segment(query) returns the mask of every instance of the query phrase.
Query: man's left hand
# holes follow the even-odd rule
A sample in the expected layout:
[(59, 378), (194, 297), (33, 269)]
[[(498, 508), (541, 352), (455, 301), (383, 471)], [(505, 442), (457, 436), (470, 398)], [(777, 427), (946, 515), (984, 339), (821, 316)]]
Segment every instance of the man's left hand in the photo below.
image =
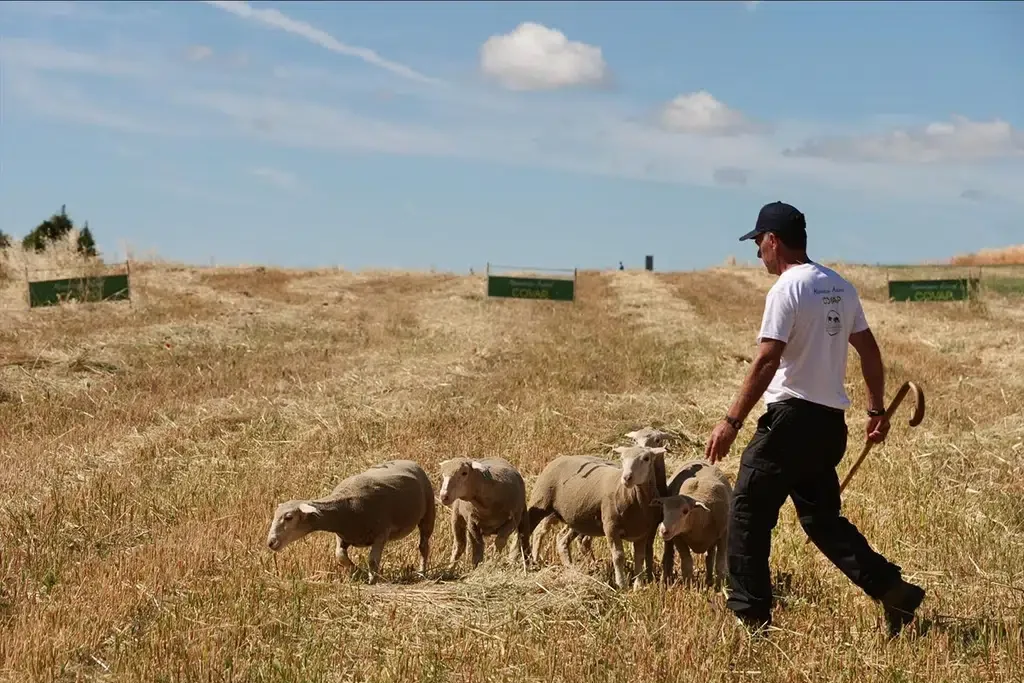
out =
[(723, 421), (718, 423), (714, 429), (706, 446), (705, 456), (711, 463), (715, 463), (724, 459), (737, 435), (737, 431), (733, 426)]

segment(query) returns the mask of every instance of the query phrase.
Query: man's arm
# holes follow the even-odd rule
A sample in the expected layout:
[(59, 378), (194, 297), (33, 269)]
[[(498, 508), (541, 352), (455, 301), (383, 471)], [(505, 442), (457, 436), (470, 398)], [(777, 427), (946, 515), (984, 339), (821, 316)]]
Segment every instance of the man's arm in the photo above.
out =
[(850, 335), (849, 342), (856, 350), (860, 358), (862, 374), (867, 387), (869, 410), (884, 410), (885, 381), (884, 366), (879, 348), (870, 328), (866, 328)]
[(781, 363), (781, 359), (786, 343), (778, 340), (767, 338), (762, 338), (759, 345), (757, 354), (742, 385), (741, 390), (728, 410), (728, 416), (743, 422), (766, 390)]

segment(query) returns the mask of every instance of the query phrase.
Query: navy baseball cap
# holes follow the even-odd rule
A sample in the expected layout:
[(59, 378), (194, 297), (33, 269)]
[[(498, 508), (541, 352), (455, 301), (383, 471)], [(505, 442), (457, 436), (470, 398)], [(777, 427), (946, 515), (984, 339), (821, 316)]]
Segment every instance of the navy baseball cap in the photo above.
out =
[(760, 211), (754, 229), (740, 237), (740, 241), (753, 239), (759, 235), (771, 232), (782, 235), (798, 234), (806, 231), (806, 223), (804, 214), (791, 205), (780, 201), (765, 204)]

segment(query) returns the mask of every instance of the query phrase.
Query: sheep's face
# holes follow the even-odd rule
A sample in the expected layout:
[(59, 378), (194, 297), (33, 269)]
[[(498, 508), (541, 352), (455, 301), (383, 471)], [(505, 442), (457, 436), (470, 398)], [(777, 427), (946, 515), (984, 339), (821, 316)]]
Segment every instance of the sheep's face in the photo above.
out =
[(662, 521), (659, 525), (659, 532), (664, 541), (669, 541), (679, 535), (687, 533), (705, 523), (705, 514), (710, 510), (705, 504), (689, 496), (681, 494), (677, 495), (657, 498), (652, 501), (652, 506), (660, 506), (663, 511)]
[(446, 461), (441, 464), (442, 483), (440, 489), (440, 501), (446, 506), (450, 506), (455, 500), (468, 498), (472, 496), (481, 478), (489, 477), (490, 473), (486, 466), (474, 460), (460, 458)]
[(662, 458), (666, 449), (662, 447), (655, 448), (640, 446), (623, 446), (613, 449), (620, 454), (622, 465), (622, 484), (628, 488), (635, 486), (654, 479), (655, 466), (658, 459)]
[(657, 429), (648, 427), (638, 430), (629, 432), (624, 435), (628, 438), (633, 439), (636, 445), (650, 447), (667, 447), (670, 439), (670, 434)]
[(315, 529), (313, 519), (321, 514), (318, 509), (304, 501), (289, 501), (279, 505), (275, 511), (266, 542), (268, 547), (275, 552), (281, 551), (287, 545), (303, 537)]

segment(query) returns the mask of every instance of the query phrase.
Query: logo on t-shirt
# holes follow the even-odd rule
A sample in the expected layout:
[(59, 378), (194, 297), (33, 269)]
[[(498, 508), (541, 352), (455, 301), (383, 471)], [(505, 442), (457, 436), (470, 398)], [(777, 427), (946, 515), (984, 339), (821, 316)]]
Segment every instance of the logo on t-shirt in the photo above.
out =
[(834, 336), (839, 333), (841, 326), (841, 322), (839, 314), (836, 310), (830, 309), (826, 315), (826, 330), (829, 336)]

